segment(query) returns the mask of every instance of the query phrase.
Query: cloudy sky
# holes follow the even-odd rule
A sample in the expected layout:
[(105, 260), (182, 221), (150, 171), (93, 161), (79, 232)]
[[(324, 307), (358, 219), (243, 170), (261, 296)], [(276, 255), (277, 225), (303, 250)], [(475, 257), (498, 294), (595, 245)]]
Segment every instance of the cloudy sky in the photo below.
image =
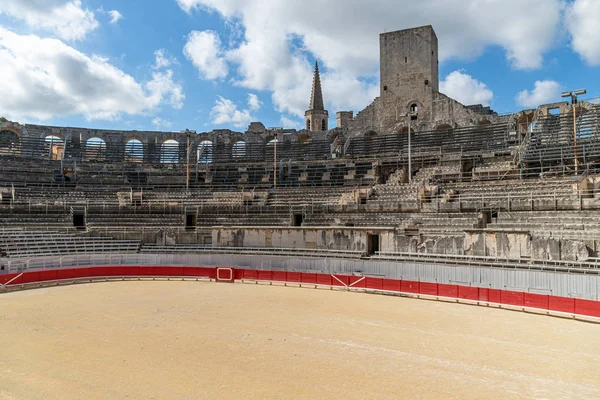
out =
[(429, 24), (433, 25), (439, 38), (441, 91), (466, 104), (484, 103), (502, 114), (559, 100), (561, 90), (588, 87), (588, 98), (600, 97), (600, 0), (166, 0), (0, 0), (0, 116), (21, 122), (114, 129), (207, 131), (216, 128), (245, 129), (250, 121), (261, 121), (268, 127), (300, 128), (309, 101), (314, 60), (320, 61), (325, 101), (335, 127), (335, 111), (362, 109), (378, 95), (378, 33)]

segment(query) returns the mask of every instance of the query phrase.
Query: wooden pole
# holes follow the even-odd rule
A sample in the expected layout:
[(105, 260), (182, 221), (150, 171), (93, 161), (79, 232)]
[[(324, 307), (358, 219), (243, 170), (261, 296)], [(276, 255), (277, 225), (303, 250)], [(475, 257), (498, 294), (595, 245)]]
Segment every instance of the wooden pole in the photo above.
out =
[(187, 139), (187, 145), (186, 149), (187, 151), (186, 170), (186, 190), (189, 190), (189, 169), (190, 149), (190, 145), (189, 140), (190, 142), (189, 134), (188, 132)]
[(578, 161), (577, 140), (577, 129), (576, 104), (574, 100), (572, 103), (573, 109), (573, 113), (574, 125), (573, 123), (574, 131), (574, 159), (575, 173), (577, 176), (578, 172)]

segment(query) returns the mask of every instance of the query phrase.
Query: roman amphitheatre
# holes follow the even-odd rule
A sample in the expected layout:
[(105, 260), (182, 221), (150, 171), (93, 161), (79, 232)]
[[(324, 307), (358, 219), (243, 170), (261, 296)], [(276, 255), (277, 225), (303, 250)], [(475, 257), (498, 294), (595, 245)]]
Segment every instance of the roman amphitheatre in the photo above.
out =
[(380, 95), (361, 112), (336, 111), (337, 127), (330, 128), (317, 64), (303, 130), (278, 129), (254, 121), (244, 133), (229, 130), (164, 132), (119, 131), (0, 122), (0, 338), (0, 399), (107, 398), (516, 398), (600, 398), (600, 279), (599, 274), (600, 210), (600, 106), (580, 98), (582, 91), (567, 92), (567, 100), (503, 115), (480, 105), (464, 105), (439, 92), (437, 35), (430, 26), (380, 34)]

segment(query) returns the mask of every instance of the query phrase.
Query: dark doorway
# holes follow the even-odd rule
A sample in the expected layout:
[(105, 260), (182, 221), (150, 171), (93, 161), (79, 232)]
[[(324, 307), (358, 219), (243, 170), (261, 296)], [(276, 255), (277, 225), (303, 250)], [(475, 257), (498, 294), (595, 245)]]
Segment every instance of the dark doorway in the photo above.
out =
[(380, 235), (378, 234), (369, 234), (367, 240), (367, 255), (369, 256), (374, 255), (378, 252), (380, 251)]
[(191, 214), (186, 214), (186, 230), (192, 230), (196, 228), (197, 222), (197, 214), (195, 213)]
[(86, 227), (85, 214), (84, 212), (74, 212), (73, 215), (73, 226), (77, 228), (78, 229), (85, 229)]
[(298, 227), (302, 226), (303, 220), (303, 215), (301, 214), (294, 214), (293, 219), (293, 226)]

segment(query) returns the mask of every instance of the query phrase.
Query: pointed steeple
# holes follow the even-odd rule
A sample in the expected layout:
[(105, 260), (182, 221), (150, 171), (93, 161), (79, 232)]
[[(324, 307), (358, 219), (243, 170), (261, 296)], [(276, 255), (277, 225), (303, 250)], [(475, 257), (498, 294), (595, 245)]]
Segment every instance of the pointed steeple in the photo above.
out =
[(313, 80), (312, 91), (309, 109), (305, 113), (306, 130), (314, 132), (324, 132), (328, 130), (328, 111), (324, 109), (324, 105), (319, 71), (317, 62), (316, 61)]
[(318, 62), (316, 62), (315, 65), (313, 81), (311, 98), (310, 105), (310, 110), (320, 111), (324, 110), (324, 106), (321, 85), (320, 76), (318, 66)]

